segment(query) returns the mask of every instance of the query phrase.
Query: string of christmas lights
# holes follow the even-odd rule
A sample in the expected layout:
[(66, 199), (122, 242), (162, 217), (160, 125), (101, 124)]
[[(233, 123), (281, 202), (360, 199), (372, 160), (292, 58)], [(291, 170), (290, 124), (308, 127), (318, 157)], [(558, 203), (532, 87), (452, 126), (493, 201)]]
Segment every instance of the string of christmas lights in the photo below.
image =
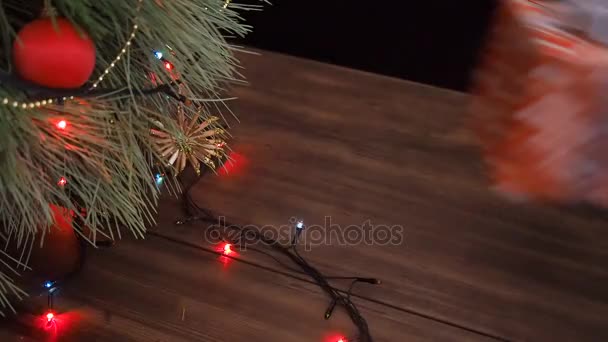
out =
[[(190, 216), (185, 219), (177, 220), (176, 224), (180, 225), (197, 221), (209, 223), (209, 229), (218, 228), (220, 232), (229, 229), (237, 233), (234, 237), (231, 233), (231, 237), (223, 236), (225, 243), (220, 252), (225, 255), (232, 254), (234, 246), (239, 246), (241, 241), (245, 236), (249, 239), (253, 238), (277, 253), (286, 257), (296, 265), (299, 269), (294, 268), (287, 265), (271, 253), (247, 245), (247, 249), (267, 255), (291, 272), (307, 275), (330, 297), (330, 303), (324, 315), (324, 319), (330, 319), (337, 305), (343, 307), (358, 330), (358, 336), (352, 340), (344, 337), (339, 338), (336, 342), (352, 342), (356, 341), (373, 342), (373, 338), (366, 321), (351, 298), (354, 286), (358, 283), (365, 283), (378, 285), (382, 282), (375, 278), (351, 276), (325, 276), (308, 262), (298, 251), (298, 239), (305, 229), (304, 221), (299, 221), (295, 223), (296, 232), (290, 244), (286, 245), (262, 235), (259, 231), (247, 227), (226, 222), (220, 219), (208, 210), (199, 206), (190, 195), (190, 189), (201, 179), (200, 177), (183, 191), (185, 203)], [(331, 285), (328, 280), (338, 280), (336, 279), (351, 280), (351, 284), (346, 292), (338, 289)], [(166, 237), (158, 233), (149, 232), (149, 234), (161, 237)]]
[[(182, 105), (187, 102), (186, 97), (174, 91), (173, 87), (182, 83), (178, 80), (169, 84), (165, 84), (143, 91), (137, 95), (149, 95), (157, 93), (163, 93), (174, 98), (179, 102), (177, 115), (181, 130), (182, 138), (174, 137), (162, 131), (163, 127), (159, 122), (157, 129), (151, 129), (151, 133), (154, 138), (160, 152), (165, 156), (170, 156), (167, 165), (172, 166), (176, 163), (177, 174), (186, 167), (186, 161), (190, 162), (199, 176), (200, 174), (200, 164), (202, 163), (215, 170), (215, 164), (210, 157), (214, 156), (220, 158), (224, 155), (224, 148), (226, 144), (221, 138), (224, 132), (223, 128), (217, 128), (210, 126), (219, 119), (212, 116), (199, 124), (198, 122), (201, 117), (201, 108), (191, 120), (186, 119)], [(164, 63), (167, 70), (171, 70), (173, 66), (169, 61), (165, 61), (161, 52), (155, 50), (154, 55)], [(129, 93), (129, 89), (117, 90), (104, 90), (98, 89), (94, 94), (99, 94), (99, 92), (116, 94)], [(163, 183), (165, 175), (160, 172), (155, 174), (155, 182), (158, 187)], [(54, 126), (60, 130), (65, 130), (68, 125), (67, 120), (59, 120)], [(67, 183), (66, 177), (60, 177), (56, 184), (60, 187), (64, 187)], [(92, 87), (85, 91), (91, 95)], [(75, 98), (71, 95), (70, 99)], [(68, 99), (64, 96), (63, 100)]]
[[(46, 327), (48, 328), (53, 326), (57, 317), (57, 313), (54, 305), (55, 301), (54, 299), (61, 287), (79, 274), (83, 270), (87, 255), (87, 248), (90, 248), (89, 243), (79, 234), (75, 231), (74, 233), (79, 243), (78, 254), (78, 262), (75, 268), (60, 279), (47, 280), (43, 282), (42, 287), (43, 294), (46, 294), (47, 298), (47, 308), (43, 315), (46, 322)], [(74, 229), (82, 229), (84, 225), (81, 218), (74, 214), (72, 216), (73, 219)], [(103, 242), (99, 242), (94, 246), (97, 248), (107, 248), (112, 246), (112, 241), (105, 241)], [(39, 289), (32, 289), (27, 293), (39, 293)]]

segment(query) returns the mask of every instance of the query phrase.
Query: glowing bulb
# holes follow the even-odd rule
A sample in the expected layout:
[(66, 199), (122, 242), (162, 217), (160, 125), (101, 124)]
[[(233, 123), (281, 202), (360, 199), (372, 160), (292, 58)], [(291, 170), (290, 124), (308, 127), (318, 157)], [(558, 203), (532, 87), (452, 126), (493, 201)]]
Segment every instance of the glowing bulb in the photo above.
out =
[(155, 176), (155, 180), (157, 185), (161, 185), (163, 182), (164, 178), (162, 174), (158, 173)]
[(339, 338), (336, 342), (349, 342), (347, 340), (343, 338)]
[(47, 322), (52, 322), (54, 319), (54, 314), (51, 312), (47, 313), (46, 316)]
[(51, 288), (53, 284), (51, 281), (48, 281), (44, 283), (44, 287), (47, 288)]
[(57, 122), (56, 126), (57, 128), (62, 130), (66, 128), (67, 126), (67, 121), (65, 120), (59, 120), (61, 121)]
[(171, 63), (167, 62), (165, 64), (165, 68), (168, 70), (172, 70), (173, 66)]
[(157, 51), (155, 52), (154, 53), (156, 58), (160, 60), (161, 58), (162, 60), (163, 56), (162, 52), (158, 51)]
[(58, 181), (57, 184), (60, 186), (65, 186), (67, 183), (67, 179), (65, 177), (61, 177)]
[(298, 229), (302, 229), (304, 228), (304, 224), (303, 221), (298, 221), (296, 224), (296, 228)]
[(227, 243), (224, 247), (223, 250), (224, 250), (224, 254), (228, 254), (232, 253), (232, 248), (231, 250), (232, 245)]

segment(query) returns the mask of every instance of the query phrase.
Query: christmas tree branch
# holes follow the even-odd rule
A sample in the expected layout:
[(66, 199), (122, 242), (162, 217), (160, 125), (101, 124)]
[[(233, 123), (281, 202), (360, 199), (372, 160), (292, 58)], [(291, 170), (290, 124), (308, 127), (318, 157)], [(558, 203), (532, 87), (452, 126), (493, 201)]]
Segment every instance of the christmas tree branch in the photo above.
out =
[[(169, 134), (178, 134), (177, 107), (184, 102), (194, 101), (196, 106), (185, 109), (184, 115), (191, 118), (202, 113), (201, 122), (230, 111), (223, 102), (225, 89), (232, 83), (242, 81), (232, 45), (226, 40), (225, 35), (242, 36), (250, 31), (236, 10), (258, 10), (259, 6), (234, 4), (224, 8), (225, 0), (53, 0), (49, 2), (56, 11), (54, 15), (67, 18), (94, 42), (96, 49), (96, 67), (89, 83), (80, 90), (51, 90), (24, 82), (16, 76), (10, 48), (22, 26), (40, 15), (43, 3), (34, 1), (5, 0), (0, 2), (0, 24), (3, 49), (0, 53), (0, 162), (0, 232), (16, 244), (21, 254), (38, 233), (44, 235), (55, 220), (50, 205), (57, 205), (75, 213), (86, 225), (91, 234), (84, 237), (94, 243), (97, 234), (119, 238), (123, 229), (138, 237), (143, 237), (148, 224), (153, 224), (159, 191), (153, 178), (156, 167), (166, 167), (166, 158), (156, 150), (156, 143), (150, 133), (150, 127), (160, 122)], [(6, 298), (19, 293), (8, 273), (0, 273), (0, 304), (5, 308), (10, 308)], [(159, 60), (154, 52), (163, 52), (163, 61)], [(64, 128), (58, 129), (56, 123), (65, 122)], [(215, 129), (220, 124), (212, 124), (207, 129)], [(167, 71), (166, 62), (171, 63), (172, 69)], [(62, 186), (57, 182), (62, 179), (66, 181)]]

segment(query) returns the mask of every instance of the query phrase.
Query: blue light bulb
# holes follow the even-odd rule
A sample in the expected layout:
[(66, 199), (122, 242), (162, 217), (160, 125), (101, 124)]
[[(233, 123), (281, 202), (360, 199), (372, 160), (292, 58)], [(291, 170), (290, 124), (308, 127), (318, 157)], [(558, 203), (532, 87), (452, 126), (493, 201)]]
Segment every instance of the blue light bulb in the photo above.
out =
[(44, 287), (47, 288), (51, 288), (53, 284), (51, 281), (47, 281), (44, 283)]
[(161, 185), (163, 183), (164, 177), (159, 173), (155, 175), (156, 184), (159, 185)]
[(154, 53), (156, 58), (160, 60), (161, 58), (162, 60), (163, 56), (162, 52), (158, 51), (155, 51)]
[(298, 229), (302, 229), (304, 228), (304, 224), (303, 221), (298, 221), (296, 224), (296, 228)]

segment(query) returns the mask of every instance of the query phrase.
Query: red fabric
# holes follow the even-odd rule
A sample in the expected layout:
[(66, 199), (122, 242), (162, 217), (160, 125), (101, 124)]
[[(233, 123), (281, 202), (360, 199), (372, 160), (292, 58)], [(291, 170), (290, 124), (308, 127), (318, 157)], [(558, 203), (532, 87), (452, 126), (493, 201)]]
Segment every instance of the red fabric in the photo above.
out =
[(473, 95), (473, 115), (476, 132), (481, 142), (494, 187), (502, 193), (518, 198), (568, 202), (582, 201), (608, 207), (608, 159), (605, 151), (608, 144), (608, 104), (605, 93), (608, 82), (608, 47), (589, 40), (585, 34), (573, 34), (551, 21), (553, 14), (544, 7), (528, 0), (505, 0), (493, 27), (483, 61), (478, 71)]
[(51, 88), (78, 88), (88, 81), (95, 67), (95, 47), (90, 38), (75, 28), (73, 24), (63, 18), (57, 18), (55, 27), (50, 19), (45, 18), (36, 20), (23, 27), (14, 43), (13, 50), (13, 60), (16, 70), (23, 79)]

